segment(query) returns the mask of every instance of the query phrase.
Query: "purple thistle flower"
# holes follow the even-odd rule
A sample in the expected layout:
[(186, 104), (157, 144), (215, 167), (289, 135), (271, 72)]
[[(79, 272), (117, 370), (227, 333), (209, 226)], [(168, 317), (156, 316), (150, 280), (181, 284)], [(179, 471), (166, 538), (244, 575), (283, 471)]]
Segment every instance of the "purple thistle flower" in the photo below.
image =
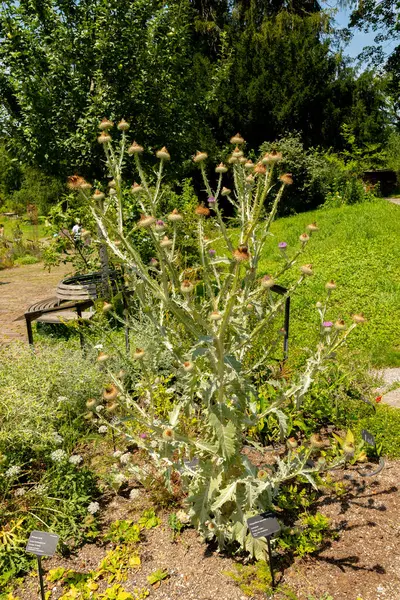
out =
[(209, 255), (212, 256), (210, 257), (215, 256), (216, 252), (217, 251), (213, 249), (209, 249)]
[(333, 323), (329, 321), (324, 321), (323, 323), (323, 327), (330, 328), (333, 326)]
[(280, 242), (278, 245), (279, 248), (281, 249), (285, 249), (287, 247), (287, 243), (285, 242)]
[(146, 439), (147, 438), (147, 434), (145, 433), (141, 433), (140, 436), (142, 439)]
[(215, 203), (216, 202), (215, 197), (211, 196), (209, 197), (208, 198), (208, 203), (211, 204)]

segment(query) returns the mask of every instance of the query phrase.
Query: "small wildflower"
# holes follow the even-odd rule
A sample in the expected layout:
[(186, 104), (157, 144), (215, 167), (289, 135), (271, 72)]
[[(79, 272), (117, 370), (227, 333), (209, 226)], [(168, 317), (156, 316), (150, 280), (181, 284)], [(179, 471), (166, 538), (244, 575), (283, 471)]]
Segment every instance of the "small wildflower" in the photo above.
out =
[(336, 289), (336, 284), (332, 279), (325, 284), (325, 288), (328, 290), (332, 290)]
[(280, 242), (278, 245), (278, 248), (282, 250), (286, 249), (287, 245), (287, 243), (283, 241), (284, 242)]
[(54, 443), (58, 445), (62, 443), (63, 442), (63, 438), (59, 433), (55, 432), (54, 431), (52, 435)]
[(231, 190), (225, 187), (223, 187), (221, 192), (221, 196), (229, 196), (227, 195), (231, 194)]
[(255, 166), (254, 169), (254, 173), (257, 175), (262, 175), (266, 174), (266, 168), (262, 162), (258, 162)]
[(163, 220), (159, 219), (156, 222), (155, 226), (155, 230), (158, 231), (163, 231), (165, 228), (165, 222)]
[(98, 502), (92, 502), (88, 505), (87, 509), (88, 513), (92, 515), (96, 514), (99, 510), (100, 508), (100, 506)]
[(185, 279), (182, 283), (181, 286), (181, 292), (185, 294), (188, 294), (192, 292), (194, 288), (194, 286), (190, 280)]
[(104, 400), (109, 401), (111, 401), (117, 398), (119, 394), (119, 392), (117, 388), (114, 384), (110, 384), (106, 386), (104, 391), (103, 392), (103, 396)]
[(245, 143), (245, 141), (242, 136), (238, 133), (237, 134), (233, 136), (230, 140), (230, 143), (234, 145), (240, 145)]
[(35, 486), (34, 486), (31, 491), (34, 494), (38, 496), (42, 496), (46, 493), (48, 489), (46, 485), (44, 484), (39, 484)]
[(98, 433), (103, 434), (107, 433), (108, 431), (108, 427), (105, 425), (103, 425), (98, 428)]
[(243, 245), (240, 245), (234, 252), (233, 254), (234, 258), (237, 262), (243, 262), (249, 260), (250, 257), (247, 246)]
[(117, 485), (122, 485), (123, 483), (127, 481), (127, 477), (122, 473), (117, 473), (116, 475), (115, 473), (114, 479), (115, 483), (119, 484)]
[(69, 463), (76, 466), (76, 465), (80, 464), (83, 460), (82, 456), (80, 455), (71, 455), (69, 458)]
[(166, 147), (165, 146), (160, 149), (160, 150), (156, 152), (156, 157), (161, 160), (168, 161), (171, 159), (170, 155)]
[(168, 236), (164, 236), (162, 240), (160, 242), (160, 246), (165, 248), (170, 247), (173, 245), (173, 241), (168, 238)]
[(134, 194), (138, 193), (143, 191), (143, 189), (141, 185), (135, 182), (134, 182), (132, 186), (131, 187), (131, 192)]
[(122, 120), (117, 124), (117, 129), (121, 131), (126, 131), (128, 130), (130, 125), (124, 119), (120, 119)]
[(209, 204), (215, 204), (216, 200), (214, 196), (209, 196), (207, 200)]
[(334, 324), (330, 321), (324, 321), (323, 324), (323, 326), (326, 332), (329, 332), (331, 329), (333, 325)]
[(67, 454), (64, 450), (60, 449), (53, 451), (50, 455), (51, 460), (52, 460), (55, 462), (62, 462), (67, 459)]
[(183, 510), (179, 510), (176, 512), (176, 516), (181, 523), (183, 524), (187, 524), (190, 522), (190, 518), (188, 514), (184, 511)]
[(104, 199), (105, 195), (104, 193), (97, 189), (96, 189), (92, 196), (92, 199), (96, 201), (99, 201)]
[(144, 349), (140, 348), (136, 348), (135, 352), (133, 353), (133, 357), (135, 360), (139, 360), (143, 358), (145, 356), (145, 352)]
[(159, 264), (157, 259), (153, 257), (152, 257), (149, 262), (150, 266), (157, 267), (158, 265)]
[(215, 169), (216, 172), (219, 173), (225, 173), (229, 170), (228, 169), (223, 163), (220, 163)]
[(101, 144), (105, 144), (112, 141), (110, 140), (112, 139), (110, 135), (107, 131), (104, 131), (98, 136), (97, 141)]
[(103, 313), (107, 313), (111, 311), (113, 309), (113, 305), (111, 303), (104, 301), (102, 309)]
[(103, 118), (99, 125), (99, 129), (102, 131), (106, 131), (112, 128), (114, 124), (112, 121), (106, 118)]
[(291, 174), (289, 173), (288, 173), (281, 175), (279, 178), (282, 183), (286, 185), (292, 185), (293, 183), (293, 179)]
[(272, 288), (275, 284), (274, 280), (273, 279), (270, 275), (265, 275), (261, 280), (261, 286), (267, 289), (268, 289)]
[(129, 147), (127, 151), (129, 155), (137, 154), (141, 154), (144, 150), (144, 148), (135, 141), (129, 146)]
[(254, 168), (254, 164), (251, 159), (247, 160), (246, 159), (245, 165), (244, 163), (245, 169), (250, 170)]
[(222, 319), (222, 314), (218, 311), (214, 311), (210, 313), (209, 318), (212, 321), (218, 321)]
[(382, 396), (379, 396), (375, 398), (375, 401), (376, 403), (380, 403), (382, 400)]
[(138, 226), (141, 227), (145, 227), (145, 228), (149, 227), (155, 222), (155, 218), (152, 216), (150, 216), (142, 214), (138, 223)]
[(308, 225), (307, 224), (307, 228), (310, 232), (314, 232), (319, 230), (319, 229), (316, 223), (314, 222)]
[(24, 488), (17, 488), (14, 493), (15, 496), (18, 497), (24, 496), (26, 493), (26, 489)]
[[(13, 478), (17, 477), (20, 473), (21, 471), (21, 467), (18, 465), (13, 465), (6, 470), (5, 475), (5, 476), (9, 478)], [(58, 452), (60, 451), (56, 451), (54, 452)]]
[(68, 397), (62, 396), (58, 396), (57, 400), (59, 403), (68, 402)]
[(183, 217), (176, 208), (166, 217), (171, 221), (174, 222), (180, 221), (184, 218)]
[(193, 363), (189, 361), (185, 361), (183, 364), (183, 368), (186, 372), (190, 372), (192, 371), (194, 367)]
[(105, 408), (104, 405), (100, 404), (97, 406), (96, 407), (96, 411), (97, 413), (101, 413), (104, 409)]
[(207, 159), (208, 155), (206, 152), (199, 152), (199, 150), (193, 158), (194, 163), (198, 163), (202, 162)]
[(174, 436), (174, 431), (170, 428), (166, 428), (163, 432), (163, 436), (164, 440), (171, 441), (174, 439), (175, 435)]
[(286, 442), (289, 449), (294, 449), (298, 447), (298, 443), (296, 439), (294, 437), (290, 437)]
[(98, 355), (97, 360), (99, 362), (104, 362), (109, 359), (109, 357), (106, 353), (102, 352), (101, 351)]
[(129, 496), (130, 500), (136, 500), (140, 495), (140, 490), (136, 489), (138, 488), (134, 488), (130, 491)]
[(308, 276), (312, 276), (313, 275), (312, 266), (311, 264), (301, 265), (300, 269), (302, 273)]
[(366, 322), (366, 318), (364, 317), (363, 313), (358, 313), (360, 314), (353, 314), (352, 317), (353, 321), (357, 324), (361, 324)]
[(120, 460), (121, 464), (126, 465), (130, 462), (131, 458), (131, 453), (127, 452), (120, 456)]
[(312, 434), (310, 437), (310, 445), (315, 448), (321, 448), (325, 446), (325, 443), (322, 438), (319, 434)]
[(195, 212), (197, 215), (202, 216), (209, 216), (210, 214), (210, 210), (209, 208), (202, 205), (200, 205), (196, 207)]
[(307, 233), (302, 233), (299, 237), (300, 241), (303, 243), (304, 243), (308, 242), (310, 238), (309, 237)]
[(335, 329), (340, 330), (346, 329), (345, 328), (345, 324), (344, 320), (340, 320), (342, 319), (338, 320), (337, 320), (334, 325)]
[(210, 257), (214, 257), (216, 254), (216, 250), (214, 249), (209, 249), (208, 252)]

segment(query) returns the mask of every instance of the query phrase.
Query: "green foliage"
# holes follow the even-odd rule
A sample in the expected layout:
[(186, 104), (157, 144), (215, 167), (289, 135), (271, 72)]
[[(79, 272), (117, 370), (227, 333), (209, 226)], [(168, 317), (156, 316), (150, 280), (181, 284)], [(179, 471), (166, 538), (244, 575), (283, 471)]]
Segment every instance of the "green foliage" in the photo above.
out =
[(141, 529), (139, 525), (133, 523), (133, 521), (125, 520), (118, 520), (113, 522), (105, 536), (104, 535), (105, 539), (111, 541), (115, 543), (140, 543), (140, 533)]
[(158, 526), (161, 522), (161, 521), (156, 515), (154, 510), (153, 509), (149, 509), (144, 511), (143, 515), (139, 518), (138, 523), (138, 525), (148, 530)]
[[(396, 408), (389, 406), (378, 404), (374, 414), (360, 416), (356, 429), (359, 440), (361, 436), (362, 429), (366, 429), (372, 433), (375, 437), (379, 453), (390, 458), (400, 458), (400, 411)], [(369, 447), (367, 451), (371, 452)]]
[(153, 572), (149, 575), (147, 576), (147, 580), (150, 585), (156, 586), (160, 585), (161, 581), (162, 581), (169, 577), (168, 571), (167, 571), (163, 569), (157, 569), (157, 570)]
[(225, 571), (223, 574), (234, 580), (245, 595), (253, 597), (260, 593), (269, 594), (271, 593), (271, 577), (268, 563), (264, 561), (258, 561), (251, 565), (246, 565), (236, 564), (233, 571)]
[(307, 554), (311, 554), (319, 549), (327, 539), (332, 539), (333, 533), (330, 529), (330, 519), (319, 512), (314, 515), (309, 515), (305, 514), (301, 517), (299, 525), (283, 533), (279, 539), (278, 544), (281, 549), (292, 552), (296, 555), (301, 557)]

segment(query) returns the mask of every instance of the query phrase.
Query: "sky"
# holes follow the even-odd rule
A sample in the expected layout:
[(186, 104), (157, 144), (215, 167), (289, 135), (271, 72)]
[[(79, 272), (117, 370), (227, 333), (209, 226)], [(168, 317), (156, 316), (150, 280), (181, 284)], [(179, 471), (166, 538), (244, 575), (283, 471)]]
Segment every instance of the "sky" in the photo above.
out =
[[(362, 52), (363, 48), (367, 46), (374, 46), (375, 44), (374, 39), (378, 32), (370, 31), (366, 33), (353, 29), (353, 38), (349, 44), (344, 49), (346, 55), (355, 58)], [(352, 11), (348, 8), (340, 8), (336, 16), (336, 21), (339, 27), (347, 27), (349, 22), (349, 16)], [(398, 40), (392, 40), (384, 43), (384, 51), (388, 56), (398, 43)]]

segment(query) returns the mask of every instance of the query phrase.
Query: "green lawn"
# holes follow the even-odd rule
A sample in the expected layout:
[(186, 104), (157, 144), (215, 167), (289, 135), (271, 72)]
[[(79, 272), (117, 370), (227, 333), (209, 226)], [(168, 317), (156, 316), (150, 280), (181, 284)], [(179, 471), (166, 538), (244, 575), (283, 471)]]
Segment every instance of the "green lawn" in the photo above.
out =
[[(297, 356), (306, 347), (313, 346), (318, 320), (315, 303), (325, 297), (324, 284), (330, 279), (334, 279), (338, 287), (333, 293), (329, 319), (334, 320), (340, 317), (348, 320), (351, 313), (364, 312), (369, 323), (358, 328), (349, 338), (350, 349), (375, 365), (400, 366), (400, 207), (384, 200), (328, 210), (319, 210), (277, 220), (270, 231), (275, 235), (269, 239), (261, 266), (263, 272), (274, 274), (279, 267), (280, 253), (277, 246), (280, 241), (287, 241), (289, 254), (299, 247), (298, 235), (304, 231), (307, 224), (316, 221), (321, 231), (314, 234), (299, 264), (312, 263), (315, 274), (306, 280), (293, 298), (292, 304), (290, 340), (292, 356)], [(297, 266), (279, 280), (282, 284), (293, 282), (300, 274)]]
[(12, 240), (14, 230), (18, 224), (23, 233), (24, 240), (28, 240), (35, 241), (42, 238), (46, 235), (45, 228), (43, 224), (39, 224), (38, 226), (34, 226), (30, 223), (25, 221), (25, 215), (20, 219), (11, 219), (0, 215), (0, 223), (4, 225), (5, 238)]

